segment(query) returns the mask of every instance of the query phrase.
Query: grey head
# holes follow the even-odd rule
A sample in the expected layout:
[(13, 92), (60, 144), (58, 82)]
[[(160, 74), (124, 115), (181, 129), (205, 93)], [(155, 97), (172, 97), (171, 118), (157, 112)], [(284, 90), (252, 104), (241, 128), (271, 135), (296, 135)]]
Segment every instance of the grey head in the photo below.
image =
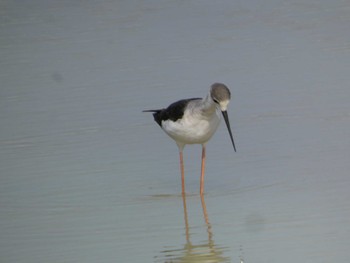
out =
[(228, 116), (227, 111), (227, 107), (229, 103), (231, 96), (230, 90), (227, 87), (227, 86), (221, 83), (215, 83), (211, 86), (210, 91), (210, 95), (215, 104), (219, 107), (221, 111), (225, 121), (231, 140), (234, 149), (236, 152), (236, 150), (231, 130)]
[(231, 96), (230, 90), (227, 87), (227, 86), (221, 83), (214, 83), (211, 87), (210, 92), (211, 98), (212, 98), (214, 102), (218, 103), (230, 100)]

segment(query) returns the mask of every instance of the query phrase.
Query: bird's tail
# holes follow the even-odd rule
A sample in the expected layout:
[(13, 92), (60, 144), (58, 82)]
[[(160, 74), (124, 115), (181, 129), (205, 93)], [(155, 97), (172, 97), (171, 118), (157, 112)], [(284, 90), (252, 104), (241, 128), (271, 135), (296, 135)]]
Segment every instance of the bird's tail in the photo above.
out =
[(144, 110), (141, 112), (152, 112), (157, 113), (161, 111), (162, 111), (162, 109), (159, 109), (155, 110)]
[(162, 113), (163, 109), (159, 109), (155, 110), (144, 110), (141, 112), (152, 112), (153, 114), (154, 119), (160, 127), (162, 127), (161, 125), (162, 117)]

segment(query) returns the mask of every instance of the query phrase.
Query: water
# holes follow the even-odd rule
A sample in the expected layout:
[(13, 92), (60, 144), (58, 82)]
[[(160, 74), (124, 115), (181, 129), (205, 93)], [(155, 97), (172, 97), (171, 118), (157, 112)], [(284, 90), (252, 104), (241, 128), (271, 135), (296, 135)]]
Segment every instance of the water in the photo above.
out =
[[(83, 1), (38, 1), (3, 1), (0, 5), (0, 75), (1, 79), (0, 102), (0, 262), (200, 262), (346, 262), (349, 257), (350, 223), (349, 133), (350, 125), (350, 67), (349, 2), (340, 0), (332, 1), (224, 1), (219, 4), (208, 1)], [(149, 114), (141, 113), (143, 109), (163, 107), (180, 98), (205, 96), (210, 85), (218, 81), (228, 84), (234, 97), (228, 109), (237, 150), (235, 154), (223, 122), (207, 148), (206, 193), (202, 200), (199, 195), (200, 146), (186, 147), (184, 152), (187, 196), (185, 200), (180, 194), (181, 188), (177, 147), (160, 129)]]

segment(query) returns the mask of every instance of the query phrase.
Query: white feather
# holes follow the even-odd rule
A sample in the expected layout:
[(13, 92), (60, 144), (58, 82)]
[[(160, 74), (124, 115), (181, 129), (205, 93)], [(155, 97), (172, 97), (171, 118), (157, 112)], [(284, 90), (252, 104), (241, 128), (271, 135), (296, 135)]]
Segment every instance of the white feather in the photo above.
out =
[(165, 132), (172, 138), (176, 141), (179, 147), (182, 147), (186, 144), (205, 144), (213, 135), (217, 129), (220, 123), (221, 116), (219, 107), (215, 104), (208, 95), (205, 99), (196, 101), (191, 101), (187, 106), (185, 110), (184, 114), (182, 118), (175, 121), (170, 120), (162, 121), (162, 127)]

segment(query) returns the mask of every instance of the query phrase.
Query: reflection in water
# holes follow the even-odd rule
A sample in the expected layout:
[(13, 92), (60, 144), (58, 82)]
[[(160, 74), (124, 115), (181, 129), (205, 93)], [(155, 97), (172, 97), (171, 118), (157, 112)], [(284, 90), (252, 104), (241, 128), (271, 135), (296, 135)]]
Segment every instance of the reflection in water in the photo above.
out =
[(179, 249), (165, 250), (160, 253), (164, 254), (158, 262), (174, 263), (187, 262), (231, 262), (229, 257), (224, 257), (223, 254), (225, 248), (223, 247), (216, 246), (213, 240), (213, 236), (212, 229), (211, 225), (209, 221), (205, 202), (203, 194), (201, 195), (201, 199), (203, 214), (207, 229), (208, 238), (208, 242), (202, 242), (199, 244), (193, 244), (190, 240), (190, 235), (186, 202), (186, 198), (185, 194), (182, 195), (183, 201), (185, 228), (186, 242), (183, 248)]

